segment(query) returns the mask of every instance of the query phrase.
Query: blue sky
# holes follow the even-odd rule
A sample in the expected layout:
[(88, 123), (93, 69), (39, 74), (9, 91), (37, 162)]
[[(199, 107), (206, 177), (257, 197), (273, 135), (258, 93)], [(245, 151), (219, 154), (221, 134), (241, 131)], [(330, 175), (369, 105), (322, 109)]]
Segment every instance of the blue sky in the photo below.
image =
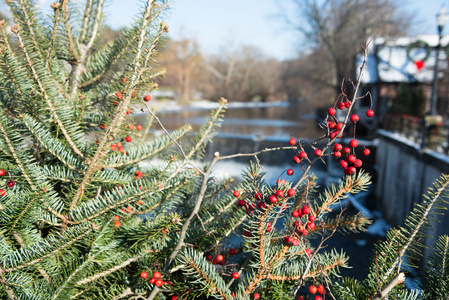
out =
[[(203, 51), (216, 54), (225, 49), (243, 44), (256, 46), (262, 50), (266, 55), (284, 59), (296, 56), (303, 43), (299, 34), (287, 26), (280, 14), (281, 7), (289, 9), (289, 0), (170, 0), (171, 8), (165, 19), (170, 27), (170, 36), (175, 39), (188, 38), (196, 38)], [(411, 34), (436, 34), (435, 16), (443, 3), (449, 8), (449, 0), (398, 0), (409, 10), (413, 12), (415, 25), (412, 29)], [(138, 11), (138, 0), (113, 0), (107, 9), (113, 21), (112, 25), (116, 28), (128, 22), (133, 14)], [(444, 33), (449, 32), (449, 22)]]
[[(262, 50), (266, 55), (283, 59), (294, 57), (304, 43), (297, 32), (289, 28), (283, 20), (280, 14), (280, 2), (282, 7), (289, 8), (289, 0), (170, 0), (171, 8), (164, 18), (170, 27), (170, 36), (175, 39), (188, 38), (195, 38), (199, 43), (203, 52), (217, 54), (242, 44), (255, 46)], [(398, 0), (409, 10), (413, 12), (415, 25), (412, 29), (411, 34), (436, 34), (435, 16), (443, 3), (449, 8), (449, 0)], [(126, 26), (139, 11), (139, 0), (106, 0), (107, 23), (115, 29)], [(37, 0), (46, 8), (53, 1), (49, 0)], [(449, 34), (449, 22), (444, 32)]]

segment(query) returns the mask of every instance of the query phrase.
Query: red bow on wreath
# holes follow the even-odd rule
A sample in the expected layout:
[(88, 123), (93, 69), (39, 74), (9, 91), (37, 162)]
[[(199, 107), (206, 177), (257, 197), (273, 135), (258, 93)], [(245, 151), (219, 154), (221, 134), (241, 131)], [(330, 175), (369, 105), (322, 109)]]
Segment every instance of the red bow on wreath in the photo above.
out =
[[(415, 42), (408, 45), (407, 50), (407, 56), (409, 60), (410, 61), (414, 63), (418, 71), (419, 71), (425, 66), (425, 62), (429, 57), (431, 53), (431, 48), (426, 42), (419, 40)], [(410, 54), (410, 53), (413, 48), (417, 48), (424, 49), (426, 53), (426, 54), (424, 58), (415, 60)]]

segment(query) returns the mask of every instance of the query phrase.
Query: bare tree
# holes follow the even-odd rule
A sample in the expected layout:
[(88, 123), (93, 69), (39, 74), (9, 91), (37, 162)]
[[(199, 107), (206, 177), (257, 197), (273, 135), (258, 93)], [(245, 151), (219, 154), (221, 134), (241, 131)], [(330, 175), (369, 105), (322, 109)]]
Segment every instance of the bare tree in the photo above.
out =
[(339, 92), (342, 78), (350, 76), (354, 71), (354, 55), (361, 50), (360, 45), (365, 43), (367, 39), (377, 33), (380, 36), (397, 36), (405, 33), (409, 27), (411, 18), (404, 17), (405, 12), (400, 11), (398, 1), (390, 0), (291, 0), (297, 9), (293, 14), (286, 15), (291, 24), (300, 31), (313, 48), (325, 51), (326, 55), (320, 65), (315, 66), (319, 68), (324, 67), (333, 73), (330, 84)]

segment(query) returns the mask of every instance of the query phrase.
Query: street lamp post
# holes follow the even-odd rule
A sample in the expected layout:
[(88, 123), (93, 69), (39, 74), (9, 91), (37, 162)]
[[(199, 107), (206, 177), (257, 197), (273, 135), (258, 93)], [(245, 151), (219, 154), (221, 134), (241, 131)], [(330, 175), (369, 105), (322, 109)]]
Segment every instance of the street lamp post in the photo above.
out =
[(429, 115), (437, 115), (437, 111), (436, 106), (437, 106), (438, 90), (438, 74), (439, 56), (441, 45), (442, 33), (444, 26), (447, 22), (449, 18), (446, 8), (446, 6), (442, 6), (438, 13), (436, 17), (437, 21), (438, 29), (438, 43), (435, 49), (435, 61), (433, 81), (433, 85), (432, 89)]
[(449, 14), (448, 14), (445, 6), (443, 5), (436, 16), (438, 28), (438, 43), (435, 48), (435, 62), (434, 69), (433, 82), (430, 100), (430, 107), (424, 119), (423, 134), (421, 144), (421, 150), (426, 146), (426, 138), (430, 138), (430, 131), (432, 127), (438, 124), (441, 120), (441, 116), (437, 115), (438, 84), (439, 59), (439, 55), (441, 47), (441, 42), (443, 29), (445, 25), (449, 19)]

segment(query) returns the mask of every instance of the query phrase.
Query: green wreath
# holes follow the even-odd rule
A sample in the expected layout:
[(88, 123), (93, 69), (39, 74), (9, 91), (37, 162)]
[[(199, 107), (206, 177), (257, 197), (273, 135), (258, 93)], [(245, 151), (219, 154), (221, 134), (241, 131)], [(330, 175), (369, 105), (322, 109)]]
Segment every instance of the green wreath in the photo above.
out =
[(427, 61), (430, 56), (432, 51), (431, 52), (432, 49), (429, 44), (421, 40), (419, 40), (412, 43), (407, 46), (407, 57), (409, 60), (410, 61), (414, 63), (417, 61), (411, 57), (410, 53), (411, 49), (416, 48), (424, 48), (426, 52), (426, 54), (424, 58), (420, 59), (419, 60), (423, 62)]

